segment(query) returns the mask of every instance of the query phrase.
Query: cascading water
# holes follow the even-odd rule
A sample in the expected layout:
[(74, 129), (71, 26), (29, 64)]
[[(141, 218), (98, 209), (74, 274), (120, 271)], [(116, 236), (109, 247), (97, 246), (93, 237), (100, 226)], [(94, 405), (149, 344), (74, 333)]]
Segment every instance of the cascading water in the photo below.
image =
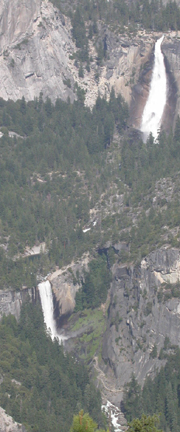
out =
[(50, 283), (47, 279), (46, 281), (39, 284), (38, 286), (41, 302), (45, 325), (46, 323), (47, 330), (50, 330), (50, 333), (52, 340), (56, 337), (59, 341), (59, 343), (63, 342), (66, 338), (57, 332), (56, 323), (53, 312), (54, 311), (53, 304), (53, 299), (51, 285)]
[(161, 46), (164, 36), (158, 39), (155, 45), (154, 62), (153, 72), (152, 77), (150, 90), (149, 94), (143, 113), (142, 117), (142, 121), (140, 129), (143, 134), (143, 139), (145, 143), (150, 133), (152, 133), (153, 137), (157, 139), (159, 129), (160, 129), (163, 112), (166, 104), (167, 94), (167, 80), (163, 54), (161, 50)]

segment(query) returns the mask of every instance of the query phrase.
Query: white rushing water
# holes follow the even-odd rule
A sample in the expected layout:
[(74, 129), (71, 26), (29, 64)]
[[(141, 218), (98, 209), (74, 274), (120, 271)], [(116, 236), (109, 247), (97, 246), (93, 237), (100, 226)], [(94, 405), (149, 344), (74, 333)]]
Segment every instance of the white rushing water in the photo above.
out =
[(66, 338), (58, 333), (57, 330), (56, 326), (56, 322), (54, 318), (54, 317), (53, 296), (50, 282), (47, 279), (46, 281), (39, 284), (38, 286), (41, 302), (43, 312), (44, 320), (45, 323), (48, 331), (50, 331), (50, 334), (53, 341), (55, 337), (59, 340), (59, 343), (63, 342)]
[(102, 405), (102, 410), (106, 412), (107, 415), (111, 414), (110, 415), (112, 424), (114, 428), (115, 432), (122, 432), (121, 426), (119, 420), (120, 412), (119, 408), (114, 405), (109, 401), (107, 399), (107, 401), (106, 405)]
[(140, 129), (143, 133), (143, 138), (145, 142), (151, 132), (154, 138), (157, 139), (159, 129), (160, 129), (162, 117), (166, 102), (167, 96), (167, 80), (163, 54), (161, 50), (161, 46), (164, 36), (163, 36), (159, 39), (158, 39), (155, 45), (154, 62), (153, 72), (152, 77), (149, 95), (144, 109), (142, 117), (142, 121)]

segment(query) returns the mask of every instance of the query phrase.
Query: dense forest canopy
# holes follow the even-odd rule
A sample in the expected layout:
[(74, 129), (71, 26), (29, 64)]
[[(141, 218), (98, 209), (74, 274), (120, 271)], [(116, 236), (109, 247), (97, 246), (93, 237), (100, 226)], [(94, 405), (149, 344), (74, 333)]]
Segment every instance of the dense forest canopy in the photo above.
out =
[[(0, 193), (0, 288), (21, 289), (23, 285), (30, 287), (37, 285), (38, 277), (79, 257), (86, 251), (92, 252), (93, 258), (81, 281), (82, 287), (76, 295), (76, 312), (94, 309), (105, 303), (111, 280), (111, 269), (114, 262), (135, 262), (139, 264), (143, 256), (165, 243), (180, 247), (179, 235), (168, 235), (167, 231), (179, 227), (180, 203), (178, 194), (180, 165), (180, 121), (178, 117), (174, 134), (160, 133), (156, 143), (151, 135), (146, 144), (128, 129), (128, 107), (121, 96), (116, 97), (113, 89), (109, 99), (98, 97), (92, 110), (84, 106), (85, 92), (75, 85), (77, 99), (72, 103), (58, 99), (54, 105), (49, 97), (44, 101), (42, 93), (33, 101), (27, 103), (24, 98), (16, 102), (0, 100)], [(22, 308), (19, 324), (11, 315), (0, 322), (0, 405), (17, 421), (23, 423), (28, 431), (41, 432), (58, 432), (76, 431), (80, 412), (90, 430), (95, 430), (100, 427), (106, 428), (106, 421), (101, 412), (101, 397), (89, 378), (87, 369), (68, 354), (64, 354), (63, 349), (46, 334), (40, 307), (27, 304)], [(78, 0), (74, 3), (61, 0), (53, 0), (53, 4), (70, 16), (72, 27), (72, 34), (78, 50), (72, 57), (79, 62), (79, 76), (83, 77), (85, 67), (89, 72), (92, 61), (89, 50), (89, 44), (92, 40), (97, 50), (97, 67), (101, 67), (108, 56), (106, 38), (100, 30), (104, 25), (119, 34), (135, 32), (140, 29), (163, 31), (180, 29), (180, 9), (174, 1), (162, 6), (161, 1), (138, 0), (128, 5), (125, 0)], [(145, 416), (161, 413), (160, 424), (164, 431), (180, 432), (180, 350), (170, 346), (176, 352), (168, 357), (165, 346), (160, 353), (161, 358), (168, 361), (153, 380), (148, 377), (142, 390), (133, 376), (125, 390), (123, 407), (126, 417), (130, 421), (129, 432), (144, 431), (157, 431), (155, 424), (156, 419)], [(160, 197), (153, 206), (153, 195), (158, 181), (169, 176), (176, 186), (170, 200)], [(24, 257), (25, 248), (44, 243), (46, 250), (34, 257)], [(90, 231), (82, 230), (88, 226), (91, 211), (99, 203), (99, 219)], [(171, 288), (170, 296), (180, 297), (179, 283)], [(124, 241), (125, 249), (119, 252), (112, 246), (119, 241)], [(120, 212), (115, 198), (123, 195), (123, 207)], [(105, 252), (102, 247), (110, 239), (110, 247)], [(110, 210), (106, 208), (109, 199), (111, 203)], [(142, 415), (141, 421), (132, 420)], [(157, 356), (157, 346), (152, 355)], [(77, 280), (73, 274), (75, 285)], [(165, 300), (163, 292), (161, 300)]]
[[(124, 402), (123, 400), (124, 411), (128, 420), (129, 421), (138, 416), (138, 417), (143, 413), (150, 415), (155, 413), (160, 414), (160, 425), (164, 432), (165, 431), (179, 432), (180, 428), (180, 349), (178, 348), (171, 347), (170, 341), (166, 338), (163, 350), (161, 352), (161, 359), (166, 357), (167, 361), (165, 366), (161, 368), (161, 369), (153, 380), (149, 377), (147, 377), (142, 390), (133, 375), (131, 382), (126, 387), (124, 395)], [(167, 355), (167, 350), (172, 350), (176, 350), (174, 354)]]
[[(115, 127), (120, 133), (125, 128), (128, 116), (127, 105), (119, 95), (116, 99), (113, 90), (109, 101), (98, 98), (92, 111), (84, 106), (82, 93), (79, 89), (78, 100), (72, 104), (58, 100), (54, 106), (48, 98), (44, 103), (41, 96), (36, 100), (26, 103), (24, 98), (16, 102), (0, 100), (0, 125), (3, 135), (0, 139), (0, 224), (1, 246), (0, 282), (2, 287), (9, 286), (20, 288), (24, 283), (28, 286), (35, 285), (35, 276), (38, 271), (46, 273), (51, 266), (57, 265), (61, 266), (71, 260), (74, 255), (78, 256), (87, 250), (88, 236), (83, 237), (82, 228), (89, 218), (89, 210), (95, 203), (98, 196), (98, 187), (102, 190), (106, 187), (108, 180), (104, 166), (107, 150), (111, 144)], [(21, 258), (26, 246), (30, 247), (45, 241), (49, 253), (34, 260)], [(8, 131), (15, 132), (14, 138), (10, 138)], [(92, 238), (92, 245), (95, 239)]]
[(176, 2), (170, 0), (165, 4), (160, 0), (137, 0), (130, 2), (123, 0), (113, 0), (109, 1), (105, 0), (78, 0), (74, 2), (61, 0), (52, 0), (50, 1), (64, 13), (70, 17), (72, 26), (72, 35), (76, 44), (77, 52), (73, 54), (72, 58), (74, 58), (79, 68), (79, 76), (83, 78), (84, 74), (83, 66), (89, 72), (91, 68), (91, 62), (92, 60), (89, 47), (90, 41), (92, 41), (97, 53), (96, 62), (97, 66), (96, 75), (97, 80), (99, 75), (98, 68), (103, 65), (103, 61), (108, 59), (107, 39), (106, 30), (108, 29), (116, 34), (134, 34), (140, 30), (160, 31), (164, 32), (170, 30), (176, 31), (180, 29), (180, 9)]
[[(24, 99), (16, 102), (0, 100), (0, 125), (3, 135), (0, 139), (0, 226), (1, 244), (0, 277), (1, 287), (11, 287), (19, 290), (24, 285), (31, 287), (37, 285), (36, 275), (41, 274), (45, 275), (57, 265), (61, 267), (88, 250), (92, 250), (111, 238), (113, 243), (121, 240), (127, 242), (129, 253), (122, 252), (118, 260), (138, 260), (156, 247), (164, 243), (164, 226), (171, 228), (179, 225), (179, 201), (176, 194), (168, 203), (165, 199), (159, 200), (157, 207), (152, 206), (152, 196), (157, 180), (170, 175), (178, 186), (178, 174), (180, 163), (180, 147), (179, 120), (178, 118), (174, 136), (160, 133), (158, 144), (155, 144), (151, 136), (146, 145), (135, 134), (132, 138), (127, 129), (126, 138), (123, 138), (128, 118), (128, 108), (120, 95), (116, 98), (112, 90), (109, 102), (105, 99), (98, 98), (92, 111), (84, 105), (81, 91), (77, 101), (72, 104), (58, 100), (54, 106), (49, 98), (43, 103), (42, 96), (31, 102), (26, 103)], [(83, 227), (89, 222), (90, 211), (101, 198), (99, 222), (87, 233), (83, 234)], [(111, 214), (104, 209), (113, 192), (115, 200), (119, 194), (124, 194), (124, 206), (120, 213), (118, 207), (111, 206)], [(46, 252), (31, 258), (23, 256), (26, 246), (31, 247), (46, 242)], [(175, 246), (179, 245), (178, 236), (169, 238), (170, 243)], [(138, 218), (136, 224), (132, 223), (132, 212), (136, 213), (138, 206)], [(114, 132), (120, 136), (120, 145), (114, 142)], [(12, 131), (17, 134), (10, 138), (7, 131)], [(82, 287), (87, 294), (88, 283)], [(103, 293), (107, 292), (108, 278)], [(85, 298), (79, 304), (87, 305)]]
[(83, 365), (79, 363), (68, 354), (63, 352), (63, 347), (59, 345), (58, 341), (52, 342), (51, 338), (46, 333), (43, 321), (43, 316), (40, 306), (28, 303), (22, 307), (20, 320), (18, 324), (13, 316), (4, 317), (0, 324), (0, 376), (1, 380), (0, 389), (0, 404), (16, 421), (24, 424), (27, 431), (43, 432), (67, 432), (70, 428), (74, 414), (76, 414), (82, 409), (90, 414), (99, 427), (106, 427), (106, 420), (101, 411), (101, 397), (100, 393), (90, 381), (87, 370)]
[[(140, 28), (153, 30), (157, 31), (176, 30), (180, 29), (180, 11), (176, 1), (169, 1), (165, 4), (159, 0), (155, 1), (143, 0), (137, 0), (129, 3), (124, 0), (113, 0), (109, 1), (105, 0), (78, 0), (75, 2), (60, 0), (52, 0), (52, 3), (60, 9), (64, 13), (68, 14), (72, 18), (73, 31), (73, 35), (77, 43), (77, 47), (86, 46), (86, 36), (90, 38), (97, 33), (97, 21), (99, 20), (103, 22), (107, 25), (112, 26), (113, 30), (118, 30), (122, 32), (127, 31), (133, 31)], [(88, 33), (85, 31), (86, 25), (89, 25)]]

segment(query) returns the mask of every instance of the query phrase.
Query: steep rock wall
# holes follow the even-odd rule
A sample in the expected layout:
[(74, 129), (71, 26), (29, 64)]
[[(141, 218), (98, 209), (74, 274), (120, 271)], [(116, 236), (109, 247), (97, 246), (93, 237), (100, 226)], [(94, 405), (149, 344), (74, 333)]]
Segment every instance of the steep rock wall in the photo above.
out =
[[(177, 249), (173, 249), (166, 247), (153, 252), (141, 262), (141, 266), (137, 267), (122, 265), (115, 265), (113, 270), (114, 278), (111, 290), (111, 299), (108, 314), (107, 329), (104, 335), (103, 344), (102, 357), (104, 362), (101, 366), (106, 374), (115, 384), (116, 391), (113, 393), (106, 393), (106, 396), (116, 403), (119, 403), (122, 397), (122, 392), (124, 384), (130, 380), (132, 372), (134, 373), (141, 385), (148, 374), (154, 376), (155, 372), (164, 362), (164, 360), (159, 360), (158, 356), (164, 345), (165, 338), (168, 337), (171, 344), (180, 346), (180, 298), (171, 296), (164, 297), (166, 290), (167, 282), (174, 284), (179, 281), (180, 275), (180, 251)], [(151, 353), (156, 345), (157, 353), (154, 358)]]
[[(166, 62), (166, 66), (170, 80), (172, 84), (172, 88), (169, 88), (169, 96), (171, 97), (170, 101), (169, 106), (172, 112), (170, 114), (173, 120), (172, 124), (174, 128), (175, 121), (178, 115), (180, 115), (180, 72), (179, 74), (180, 68), (180, 32), (171, 32), (170, 34), (166, 35), (162, 47)], [(174, 95), (176, 98), (176, 104), (173, 103)]]
[(24, 97), (28, 100), (38, 97), (40, 92), (43, 92), (44, 97), (50, 96), (54, 101), (58, 96), (66, 100), (69, 95), (73, 99), (74, 95), (73, 91), (65, 86), (63, 80), (73, 77), (70, 71), (69, 59), (69, 55), (74, 51), (75, 47), (64, 21), (64, 17), (53, 8), (52, 4), (45, 1), (24, 0), (23, 7), (21, 0), (16, 0), (16, 9), (12, 0), (6, 0), (5, 7), (0, 8), (1, 37), (0, 74), (0, 96), (6, 99), (10, 98), (14, 100)]
[(3, 315), (6, 315), (11, 314), (15, 316), (17, 320), (18, 320), (20, 316), (20, 312), (23, 301), (24, 303), (29, 297), (32, 302), (36, 302), (38, 297), (38, 293), (37, 293), (35, 288), (31, 288), (33, 289), (24, 289), (20, 291), (12, 291), (0, 290), (0, 321)]
[(0, 49), (1, 55), (4, 49), (5, 51), (10, 46), (17, 43), (22, 39), (29, 35), (31, 35), (33, 30), (33, 22), (40, 14), (40, 0), (22, 1), (17, 0), (13, 1), (5, 0), (0, 3)]
[[(79, 78), (77, 63), (70, 57), (76, 50), (75, 44), (72, 39), (70, 20), (64, 16), (47, 1), (24, 0), (22, 4), (21, 0), (15, 0), (15, 4), (10, 0), (6, 0), (0, 4), (0, 97), (16, 100), (23, 96), (28, 100), (38, 97), (40, 92), (43, 91), (44, 99), (49, 95), (54, 102), (57, 96), (65, 100), (69, 97), (73, 100), (75, 96), (73, 83), (77, 82), (86, 92), (86, 102), (87, 106), (93, 106), (98, 94), (109, 95), (113, 85), (117, 93), (121, 92), (128, 103), (130, 103), (132, 86), (137, 80), (140, 69), (146, 60), (153, 46), (154, 38), (142, 32), (131, 38), (114, 34), (99, 24), (100, 36), (106, 36), (107, 48), (107, 59), (102, 67), (98, 67), (99, 79), (96, 79), (97, 69), (97, 54), (92, 41), (89, 45), (92, 60), (90, 73), (84, 67), (84, 78)], [(71, 86), (67, 86), (67, 80), (70, 80)]]
[(79, 261), (61, 269), (51, 274), (48, 278), (51, 283), (53, 293), (54, 297), (54, 303), (55, 309), (54, 311), (57, 322), (61, 326), (63, 322), (73, 311), (75, 306), (75, 302), (76, 292), (82, 287), (81, 283), (83, 276), (84, 270), (87, 270), (89, 261), (89, 255), (85, 254)]
[[(97, 54), (93, 42), (89, 42), (90, 55), (92, 59), (90, 73), (84, 67), (84, 77), (80, 78), (78, 74), (78, 62), (72, 58), (72, 54), (77, 51), (72, 36), (70, 20), (64, 16), (48, 1), (23, 0), (23, 4), (20, 0), (15, 0), (15, 4), (10, 0), (4, 0), (0, 6), (0, 97), (16, 100), (24, 96), (27, 100), (31, 100), (42, 92), (45, 99), (48, 95), (54, 102), (58, 96), (64, 100), (69, 96), (72, 101), (76, 97), (74, 87), (75, 82), (85, 90), (86, 105), (93, 107), (98, 94), (109, 96), (112, 87), (115, 87), (116, 94), (121, 93), (131, 107), (131, 122), (134, 127), (139, 128), (143, 108), (147, 98), (151, 76), (152, 61), (150, 61), (151, 67), (146, 67), (147, 62), (152, 59), (152, 53), (155, 41), (161, 34), (155, 33), (148, 34), (144, 31), (139, 31), (136, 36), (128, 36), (116, 35), (99, 23), (99, 34), (102, 39), (106, 38), (107, 50), (107, 58), (101, 67), (96, 67)], [(179, 97), (180, 87), (179, 71), (180, 67), (180, 58), (179, 53), (180, 49), (179, 34), (172, 32), (167, 34), (163, 43), (163, 51), (170, 66), (169, 70), (177, 87), (177, 102), (174, 98), (175, 87), (171, 88), (164, 119), (164, 123), (169, 129), (172, 125), (174, 119), (180, 112), (180, 101)], [(96, 77), (98, 71), (99, 78)]]

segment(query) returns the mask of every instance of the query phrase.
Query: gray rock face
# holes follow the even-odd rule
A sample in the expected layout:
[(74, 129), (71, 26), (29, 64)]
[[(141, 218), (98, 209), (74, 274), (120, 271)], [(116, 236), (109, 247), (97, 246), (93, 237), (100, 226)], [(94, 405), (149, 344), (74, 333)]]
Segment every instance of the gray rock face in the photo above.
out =
[[(143, 31), (139, 31), (137, 35), (130, 38), (126, 36), (117, 36), (99, 24), (99, 29), (102, 39), (106, 37), (108, 60), (98, 69), (99, 79), (97, 80), (97, 66), (96, 62), (97, 54), (92, 40), (89, 44), (89, 49), (92, 60), (90, 73), (84, 67), (84, 77), (80, 78), (78, 74), (78, 62), (73, 59), (72, 54), (77, 51), (72, 36), (70, 20), (62, 15), (48, 0), (24, 0), (22, 4), (21, 0), (3, 0), (0, 5), (0, 98), (17, 100), (24, 96), (26, 100), (32, 100), (42, 92), (45, 99), (48, 95), (54, 102), (58, 96), (66, 101), (68, 97), (73, 101), (75, 97), (74, 86), (75, 82), (85, 90), (85, 103), (92, 108), (99, 94), (109, 96), (112, 87), (114, 87), (116, 94), (121, 93), (128, 103), (133, 105), (131, 120), (134, 127), (139, 128), (142, 112), (148, 95), (151, 70), (146, 74), (145, 81), (138, 83), (139, 77), (142, 73), (144, 66), (151, 55), (155, 41), (161, 34), (147, 34)], [(163, 51), (170, 66), (168, 73), (172, 75), (170, 82), (174, 79), (175, 84), (171, 89), (164, 117), (164, 123), (167, 129), (171, 127), (174, 119), (180, 112), (180, 102), (178, 94), (180, 87), (179, 71), (180, 67), (180, 43), (177, 38), (178, 34), (171, 32), (165, 39), (163, 43)], [(174, 90), (177, 85), (177, 91)]]
[(0, 432), (26, 432), (26, 429), (20, 424), (14, 421), (11, 416), (7, 415), (5, 411), (5, 410), (0, 407)]
[(15, 316), (17, 320), (18, 320), (20, 316), (20, 312), (23, 301), (24, 303), (29, 297), (31, 301), (35, 302), (36, 300), (36, 291), (33, 287), (32, 289), (24, 289), (18, 292), (16, 291), (4, 291), (0, 290), (0, 321), (3, 315), (6, 315), (11, 314)]
[(74, 90), (74, 83), (77, 82), (86, 92), (86, 102), (87, 106), (93, 106), (98, 95), (109, 95), (112, 85), (117, 93), (121, 93), (130, 104), (132, 84), (137, 81), (140, 69), (147, 59), (153, 47), (154, 41), (153, 37), (140, 33), (131, 39), (126, 36), (120, 36), (115, 35), (105, 28), (100, 29), (103, 38), (106, 34), (108, 59), (103, 66), (98, 68), (99, 80), (96, 79), (97, 66), (96, 62), (97, 54), (92, 41), (89, 42), (90, 55), (93, 59), (90, 73), (84, 67), (84, 78), (80, 78), (74, 60), (70, 57), (76, 50), (75, 44), (72, 39), (71, 25), (69, 19), (65, 17), (46, 0), (24, 0), (22, 4), (21, 0), (3, 0), (0, 5), (0, 97), (16, 100), (24, 96), (26, 100), (31, 100), (42, 92), (45, 99), (48, 95), (54, 102), (58, 96), (64, 100), (69, 96), (72, 101), (75, 97)]
[(180, 32), (174, 33), (176, 32), (172, 32), (167, 36), (166, 36), (163, 42), (162, 46), (162, 50), (165, 57), (165, 62), (166, 68), (168, 75), (168, 100), (163, 117), (164, 117), (164, 122), (169, 123), (169, 119), (171, 122), (171, 127), (175, 125), (176, 118), (180, 113), (180, 79), (179, 75), (180, 61), (180, 45), (179, 38)]
[[(172, 285), (180, 280), (180, 251), (176, 249), (162, 248), (152, 253), (141, 262), (141, 266), (136, 268), (132, 266), (128, 267), (125, 265), (120, 266), (116, 264), (113, 269), (114, 279), (111, 290), (111, 299), (108, 314), (108, 320), (107, 329), (104, 335), (102, 357), (105, 363), (101, 365), (108, 376), (112, 376), (113, 371), (117, 392), (109, 398), (118, 404), (121, 399), (123, 394), (118, 390), (122, 389), (123, 385), (130, 380), (133, 372), (141, 385), (148, 374), (154, 376), (155, 372), (164, 362), (164, 360), (159, 360), (158, 355), (163, 347), (166, 336), (170, 339), (171, 344), (180, 345), (180, 298), (173, 298), (163, 297), (166, 292), (166, 286), (169, 281)], [(155, 346), (157, 347), (157, 353), (154, 357), (152, 353)]]
[(72, 264), (57, 271), (49, 276), (49, 280), (51, 283), (54, 296), (55, 300), (55, 314), (57, 321), (61, 322), (61, 318), (63, 318), (69, 315), (73, 312), (75, 305), (75, 301), (76, 293), (81, 287), (81, 280), (83, 277), (83, 272), (88, 269), (89, 258), (89, 254), (84, 254), (81, 259), (77, 262)]
[(28, 2), (21, 2), (17, 0), (12, 2), (8, 0), (3, 0), (0, 5), (0, 18), (1, 16), (0, 25), (0, 52), (17, 43), (22, 39), (31, 34), (33, 29), (33, 21), (40, 16), (40, 0), (32, 0)]
[(73, 100), (74, 96), (73, 91), (65, 85), (63, 81), (69, 79), (74, 83), (70, 69), (69, 56), (74, 51), (75, 47), (68, 29), (68, 25), (64, 27), (60, 13), (53, 8), (52, 4), (45, 1), (26, 0), (22, 3), (20, 0), (16, 0), (15, 4), (11, 0), (1, 1), (0, 11), (0, 96), (6, 99), (10, 98), (15, 100), (24, 96), (27, 100), (31, 100), (38, 96), (42, 90), (44, 97), (49, 96), (54, 100), (59, 96), (65, 100), (69, 95)]

